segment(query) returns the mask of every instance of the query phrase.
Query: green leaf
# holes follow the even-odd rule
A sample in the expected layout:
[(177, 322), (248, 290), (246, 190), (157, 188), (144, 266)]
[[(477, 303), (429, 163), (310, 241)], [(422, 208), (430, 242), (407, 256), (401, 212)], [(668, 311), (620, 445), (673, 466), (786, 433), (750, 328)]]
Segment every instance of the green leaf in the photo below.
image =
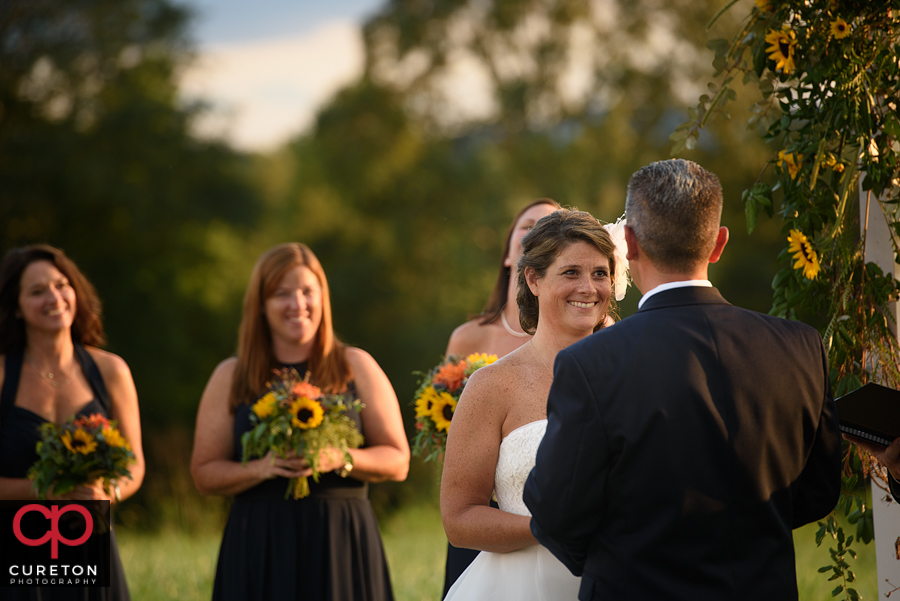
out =
[(793, 270), (789, 268), (784, 268), (778, 272), (773, 279), (772, 286), (773, 289), (777, 289), (782, 287), (785, 282), (791, 275)]
[[(762, 78), (763, 72), (765, 71), (767, 63), (767, 55), (765, 51), (765, 45), (761, 43), (754, 47), (752, 56), (753, 58), (753, 70), (757, 77)], [(763, 90), (761, 85), (761, 91), (765, 94), (766, 90)]]
[(743, 199), (745, 203), (745, 213), (746, 217), (748, 234), (752, 234), (752, 233), (756, 226), (759, 209), (759, 205), (756, 199), (756, 196), (746, 191), (745, 190)]
[[(821, 544), (827, 532), (827, 527), (825, 523), (819, 521), (819, 529), (817, 530), (815, 538), (817, 546), (821, 546)], [(827, 570), (831, 568), (830, 564), (829, 566), (826, 566)], [(825, 571), (824, 569), (819, 571)]]
[(900, 139), (900, 121), (893, 113), (888, 113), (885, 120), (883, 124), (884, 130), (894, 138), (896, 139)]
[(720, 38), (716, 38), (710, 40), (706, 42), (706, 47), (711, 50), (718, 52), (723, 52), (727, 50), (730, 45), (726, 39)]
[(832, 592), (832, 596), (835, 597), (841, 593), (843, 589), (843, 585), (838, 585)]
[(707, 32), (719, 18), (723, 14), (732, 6), (737, 3), (738, 0), (732, 0), (716, 13), (707, 25), (706, 30), (707, 28)]

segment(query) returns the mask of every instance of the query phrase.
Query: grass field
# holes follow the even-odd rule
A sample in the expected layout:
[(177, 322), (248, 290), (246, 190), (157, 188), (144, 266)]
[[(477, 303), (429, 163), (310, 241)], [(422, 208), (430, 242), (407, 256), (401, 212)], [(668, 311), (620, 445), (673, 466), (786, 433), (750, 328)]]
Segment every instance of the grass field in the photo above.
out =
[[(117, 531), (121, 556), (128, 579), (132, 597), (136, 601), (207, 601), (210, 597), (221, 532), (188, 535), (171, 529), (152, 534), (138, 534), (121, 527)], [(437, 507), (424, 503), (399, 513), (382, 524), (383, 537), (397, 601), (438, 601), (442, 587), (446, 544)], [(798, 582), (801, 601), (817, 601), (833, 598), (831, 592), (836, 584), (827, 580), (828, 575), (818, 573), (818, 568), (830, 563), (828, 548), (830, 540), (825, 540), (821, 548), (815, 547), (814, 536), (817, 526), (812, 524), (794, 532), (797, 560)], [(865, 599), (877, 599), (874, 545), (857, 545), (858, 560), (850, 560), (858, 579), (854, 586)]]
[[(130, 532), (119, 526), (117, 533), (120, 553), (133, 601), (208, 601), (211, 597), (212, 586), (221, 533), (217, 531), (188, 534), (170, 529), (151, 534)], [(434, 601), (439, 599), (442, 590), (446, 543), (437, 507), (430, 505), (419, 505), (396, 515), (381, 525), (382, 534), (395, 594), (397, 601)]]

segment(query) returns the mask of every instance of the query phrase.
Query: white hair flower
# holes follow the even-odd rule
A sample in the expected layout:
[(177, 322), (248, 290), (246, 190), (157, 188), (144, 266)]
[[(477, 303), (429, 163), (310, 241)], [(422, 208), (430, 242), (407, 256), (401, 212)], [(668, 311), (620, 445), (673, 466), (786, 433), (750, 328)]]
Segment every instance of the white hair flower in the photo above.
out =
[(624, 215), (614, 223), (609, 223), (604, 226), (611, 238), (615, 246), (615, 255), (614, 296), (616, 301), (621, 301), (625, 296), (626, 290), (629, 283), (628, 261), (626, 257), (627, 252), (627, 248), (625, 240), (625, 229), (626, 221)]

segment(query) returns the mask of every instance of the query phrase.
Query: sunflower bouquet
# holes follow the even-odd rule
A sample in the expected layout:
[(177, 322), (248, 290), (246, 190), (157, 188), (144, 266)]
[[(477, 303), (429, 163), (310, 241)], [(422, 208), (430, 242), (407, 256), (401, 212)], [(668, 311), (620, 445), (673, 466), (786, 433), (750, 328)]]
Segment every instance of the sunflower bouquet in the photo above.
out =
[(40, 426), (41, 439), (35, 447), (39, 458), (30, 468), (27, 475), (33, 482), (33, 488), (39, 498), (45, 499), (51, 488), (56, 495), (68, 493), (78, 486), (102, 479), (106, 490), (113, 490), (121, 477), (130, 477), (129, 466), (135, 462), (135, 456), (129, 444), (116, 427), (116, 423), (99, 414), (89, 416), (73, 417), (63, 424), (45, 423)]
[(498, 359), (496, 355), (474, 353), (463, 359), (451, 354), (440, 364), (427, 373), (415, 372), (420, 378), (414, 400), (417, 433), (412, 443), (412, 453), (417, 456), (424, 455), (426, 461), (436, 460), (442, 457), (446, 446), (447, 434), (457, 403), (468, 379), (479, 368), (492, 364)]
[[(318, 482), (320, 474), (319, 465), (319, 452), (331, 446), (342, 452), (346, 462), (351, 460), (348, 449), (360, 447), (364, 440), (355, 423), (344, 412), (347, 408), (343, 395), (326, 395), (317, 387), (308, 382), (309, 373), (302, 379), (294, 368), (285, 368), (280, 370), (274, 370), (276, 377), (267, 384), (268, 391), (252, 405), (250, 415), (252, 429), (242, 435), (242, 460), (244, 464), (252, 457), (264, 457), (269, 451), (284, 458), (295, 454), (304, 456), (312, 470), (313, 479)], [(284, 498), (302, 499), (310, 494), (308, 477), (291, 478)], [(364, 406), (358, 399), (350, 404), (358, 411)]]

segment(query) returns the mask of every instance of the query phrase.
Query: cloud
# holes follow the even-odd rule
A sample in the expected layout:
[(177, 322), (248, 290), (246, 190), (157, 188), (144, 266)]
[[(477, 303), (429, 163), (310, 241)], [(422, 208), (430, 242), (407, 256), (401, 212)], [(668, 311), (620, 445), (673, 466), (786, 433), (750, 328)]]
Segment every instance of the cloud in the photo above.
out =
[(360, 26), (350, 21), (338, 21), (325, 24), (302, 36), (261, 41), (214, 45), (202, 51), (196, 63), (182, 78), (181, 93), (185, 99), (203, 99), (212, 104), (212, 110), (196, 123), (196, 133), (201, 136), (223, 137), (239, 149), (253, 151), (271, 150), (311, 126), (317, 109), (342, 87), (357, 78), (362, 73), (364, 54)]

